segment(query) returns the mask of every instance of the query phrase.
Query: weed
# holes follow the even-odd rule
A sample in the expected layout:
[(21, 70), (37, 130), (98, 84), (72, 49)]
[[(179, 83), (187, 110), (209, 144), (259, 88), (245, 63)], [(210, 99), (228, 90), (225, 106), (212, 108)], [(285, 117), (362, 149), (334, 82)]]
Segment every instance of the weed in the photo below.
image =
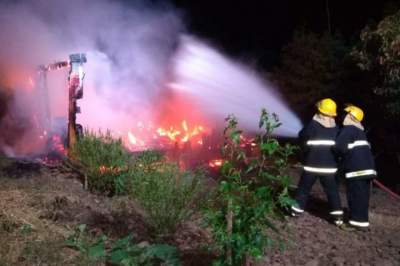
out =
[(279, 234), (279, 230), (275, 226), (271, 219), (277, 216), (283, 217), (283, 210), (293, 202), (289, 196), (288, 191), (291, 177), (286, 174), (286, 169), (288, 165), (288, 157), (297, 149), (290, 145), (282, 146), (272, 135), (273, 130), (280, 126), (277, 116), (268, 114), (265, 110), (262, 110), (259, 126), (264, 132), (256, 138), (256, 142), (259, 152), (256, 157), (248, 158), (245, 151), (241, 146), (241, 132), (237, 127), (238, 123), (235, 117), (229, 116), (226, 120), (228, 124), (224, 130), (225, 142), (223, 149), (224, 162), (221, 169), (221, 173), (224, 178), (220, 183), (216, 194), (205, 214), (207, 224), (211, 227), (212, 232), (215, 242), (215, 248), (220, 255), (215, 265), (248, 265), (250, 258), (262, 258), (266, 246), (272, 245), (272, 239), (269, 233), (271, 231)]
[(130, 174), (131, 186), (131, 196), (135, 198), (147, 213), (147, 222), (151, 225), (156, 236), (162, 236), (174, 233), (178, 225), (187, 219), (198, 209), (202, 187), (201, 179), (204, 173), (197, 171), (181, 171), (177, 165), (160, 160), (161, 157), (152, 153), (145, 152), (142, 156), (137, 159), (133, 168)]
[(114, 139), (109, 131), (105, 133), (100, 132), (96, 133), (91, 131), (85, 130), (84, 134), (77, 142), (72, 151), (72, 156), (84, 169), (87, 176), (88, 186), (91, 190), (95, 190), (109, 195), (118, 194), (123, 194), (125, 191), (125, 187), (127, 167), (130, 159), (130, 155), (124, 148), (121, 139)]
[(106, 250), (105, 243), (107, 237), (103, 235), (92, 240), (87, 234), (85, 225), (79, 225), (74, 234), (68, 238), (66, 242), (67, 246), (77, 249), (80, 253), (79, 260), (87, 265), (91, 265), (97, 262), (101, 261), (117, 265), (126, 266), (157, 265), (163, 262), (163, 265), (180, 266), (178, 250), (175, 247), (163, 244), (149, 245), (134, 244), (132, 235), (122, 238), (110, 243), (110, 248)]

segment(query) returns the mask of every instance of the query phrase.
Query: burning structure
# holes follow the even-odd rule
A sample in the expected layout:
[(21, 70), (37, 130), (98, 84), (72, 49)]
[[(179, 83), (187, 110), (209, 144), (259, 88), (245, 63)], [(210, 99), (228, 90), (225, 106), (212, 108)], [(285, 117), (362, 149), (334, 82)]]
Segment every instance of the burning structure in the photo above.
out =
[(47, 81), (47, 74), (49, 71), (58, 70), (64, 68), (69, 67), (68, 86), (68, 127), (67, 139), (68, 147), (72, 147), (76, 141), (78, 132), (82, 132), (82, 126), (76, 124), (76, 113), (80, 113), (80, 109), (77, 105), (77, 100), (83, 98), (83, 82), (84, 76), (83, 65), (87, 60), (85, 54), (81, 54), (71, 54), (69, 57), (69, 61), (61, 61), (46, 65), (39, 66), (38, 71), (39, 88), (40, 98), (42, 101), (40, 105), (42, 108), (38, 112), (41, 121), (40, 126), (42, 128), (43, 136), (47, 136), (49, 133), (53, 141), (57, 141), (59, 139), (53, 135), (54, 131), (52, 128), (52, 120), (50, 110)]
[[(105, 1), (38, 1), (12, 2), (0, 8), (0, 24), (4, 30), (0, 31), (0, 40), (7, 44), (0, 49), (0, 87), (7, 88), (2, 90), (7, 107), (0, 114), (0, 151), (10, 156), (31, 156), (46, 151), (46, 142), (57, 142), (56, 147), (61, 148), (66, 130), (70, 146), (73, 143), (80, 124), (89, 129), (111, 130), (114, 137), (122, 139), (129, 150), (160, 149), (171, 151), (173, 155), (191, 157), (185, 154), (208, 154), (218, 153), (224, 118), (229, 114), (235, 114), (243, 128), (250, 132), (256, 133), (260, 108), (265, 107), (271, 112), (277, 112), (283, 123), (282, 131), (277, 133), (290, 137), (295, 135), (302, 124), (280, 98), (274, 88), (246, 65), (228, 58), (209, 44), (187, 35), (179, 13), (173, 8)], [(71, 55), (69, 59), (39, 68), (39, 81), (31, 78), (38, 63), (46, 62), (69, 54), (73, 51), (84, 51), (86, 55), (80, 54)], [(80, 109), (76, 104), (78, 99), (85, 112), (76, 117)], [(85, 97), (81, 99), (83, 80), (85, 80)], [(82, 10), (87, 10), (90, 16), (80, 16)], [(12, 61), (12, 66), (3, 63)], [(67, 117), (70, 125), (66, 129)]]

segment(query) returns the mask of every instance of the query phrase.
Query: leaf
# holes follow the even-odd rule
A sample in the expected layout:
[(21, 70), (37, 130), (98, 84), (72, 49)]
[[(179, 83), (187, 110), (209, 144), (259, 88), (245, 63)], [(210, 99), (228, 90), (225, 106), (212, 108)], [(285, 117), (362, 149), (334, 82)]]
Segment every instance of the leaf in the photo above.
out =
[(112, 247), (111, 249), (114, 250), (114, 249), (118, 249), (123, 248), (129, 246), (129, 245), (133, 239), (133, 235), (131, 234), (129, 234), (129, 235), (116, 241)]
[(119, 250), (112, 251), (109, 253), (110, 261), (115, 264), (119, 264), (124, 260), (126, 260), (130, 256), (128, 252), (125, 250), (117, 249)]
[(79, 226), (78, 224), (78, 229), (80, 233), (83, 233), (86, 229), (87, 225), (85, 224), (80, 224)]
[(240, 137), (242, 132), (238, 130), (236, 130), (232, 132), (231, 131), (230, 138), (235, 144), (239, 144), (240, 142)]
[(225, 160), (227, 161), (224, 161), (222, 166), (221, 169), (221, 174), (225, 176), (228, 176), (230, 172), (230, 171), (233, 167), (233, 166), (232, 162)]
[(106, 256), (105, 246), (103, 241), (102, 241), (93, 246), (89, 247), (88, 252), (89, 259), (90, 258), (97, 259), (102, 258)]
[(267, 152), (269, 156), (270, 155), (274, 154), (280, 146), (278, 141), (274, 139), (270, 140), (266, 143), (261, 144), (260, 147), (260, 148), (262, 152)]
[(161, 260), (165, 261), (166, 265), (171, 266), (179, 266), (181, 265), (179, 259), (179, 253), (176, 247), (164, 244), (160, 244), (158, 245), (153, 245), (147, 248), (146, 252), (146, 256), (150, 257), (154, 257)]
[(68, 238), (67, 238), (65, 242), (64, 242), (67, 247), (75, 248), (79, 248), (79, 246), (77, 244), (76, 239), (72, 236)]

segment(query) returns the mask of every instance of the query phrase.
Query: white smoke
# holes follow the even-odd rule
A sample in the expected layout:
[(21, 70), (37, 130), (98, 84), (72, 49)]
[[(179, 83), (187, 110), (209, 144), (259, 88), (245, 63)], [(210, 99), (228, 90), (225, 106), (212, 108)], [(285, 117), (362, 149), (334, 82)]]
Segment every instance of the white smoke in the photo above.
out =
[[(88, 127), (121, 130), (128, 128), (127, 122), (139, 116), (146, 118), (152, 117), (150, 105), (163, 87), (161, 85), (166, 78), (169, 61), (183, 28), (178, 10), (166, 5), (145, 4), (144, 0), (128, 4), (117, 1), (97, 0), (51, 0), (32, 0), (30, 1), (10, 1), (0, 5), (0, 72), (2, 85), (13, 88), (15, 101), (24, 96), (20, 94), (18, 88), (29, 87), (28, 79), (35, 74), (36, 67), (41, 64), (49, 64), (59, 60), (68, 60), (68, 55), (74, 53), (87, 53), (88, 62), (85, 66), (86, 74), (83, 99), (79, 103), (83, 112), (78, 117), (79, 122)], [(67, 106), (66, 69), (57, 72), (48, 72), (51, 109), (52, 116), (66, 116)], [(33, 97), (27, 104), (34, 106), (41, 102)]]
[[(68, 56), (73, 53), (86, 53), (88, 61), (85, 65), (84, 96), (78, 103), (83, 113), (78, 116), (78, 122), (85, 127), (96, 129), (111, 129), (117, 132), (126, 132), (138, 121), (149, 120), (153, 118), (154, 103), (163, 90), (168, 89), (166, 84), (172, 81), (178, 87), (183, 88), (193, 96), (210, 116), (209, 120), (217, 121), (219, 125), (230, 112), (236, 114), (244, 127), (253, 130), (257, 123), (261, 108), (265, 107), (270, 111), (278, 113), (285, 126), (279, 131), (282, 135), (293, 136), (300, 127), (300, 122), (282, 102), (269, 84), (262, 81), (255, 72), (226, 58), (209, 46), (199, 41), (185, 37), (185, 28), (179, 11), (170, 5), (148, 4), (144, 1), (128, 2), (105, 0), (26, 0), (22, 1), (10, 1), (0, 4), (0, 86), (13, 88), (14, 96), (11, 113), (29, 117), (30, 111), (42, 102), (28, 89), (37, 65), (53, 63), (57, 60), (68, 60)], [(67, 116), (67, 69), (48, 73), (48, 82), (52, 117)], [(31, 138), (28, 126), (25, 131), (25, 137), (18, 138), (29, 142)]]

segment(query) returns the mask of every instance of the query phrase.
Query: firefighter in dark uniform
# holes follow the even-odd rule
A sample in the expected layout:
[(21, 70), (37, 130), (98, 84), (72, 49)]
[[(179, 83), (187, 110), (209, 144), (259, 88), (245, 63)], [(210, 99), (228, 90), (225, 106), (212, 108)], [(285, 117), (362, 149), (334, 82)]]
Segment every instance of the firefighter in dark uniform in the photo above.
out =
[(338, 191), (338, 185), (335, 177), (337, 170), (337, 161), (333, 149), (337, 135), (339, 130), (335, 123), (336, 109), (336, 103), (331, 99), (327, 98), (320, 101), (317, 104), (318, 113), (314, 115), (313, 119), (299, 132), (299, 136), (304, 148), (305, 157), (302, 175), (299, 182), (296, 197), (295, 196), (296, 204), (290, 207), (292, 216), (297, 216), (304, 212), (305, 207), (310, 191), (318, 178), (322, 185), (330, 206), (330, 214), (335, 224), (339, 226), (343, 223), (342, 217), (343, 212)]
[(369, 142), (368, 141), (361, 122), (363, 120), (364, 114), (360, 108), (352, 105), (345, 108), (346, 115), (343, 122), (343, 126), (336, 140), (336, 144), (335, 149), (342, 158), (341, 166), (344, 172), (347, 188), (347, 195), (349, 211), (349, 225), (343, 225), (342, 229), (357, 228), (365, 228), (369, 226), (368, 213), (370, 189), (370, 182), (376, 175), (375, 165)]

